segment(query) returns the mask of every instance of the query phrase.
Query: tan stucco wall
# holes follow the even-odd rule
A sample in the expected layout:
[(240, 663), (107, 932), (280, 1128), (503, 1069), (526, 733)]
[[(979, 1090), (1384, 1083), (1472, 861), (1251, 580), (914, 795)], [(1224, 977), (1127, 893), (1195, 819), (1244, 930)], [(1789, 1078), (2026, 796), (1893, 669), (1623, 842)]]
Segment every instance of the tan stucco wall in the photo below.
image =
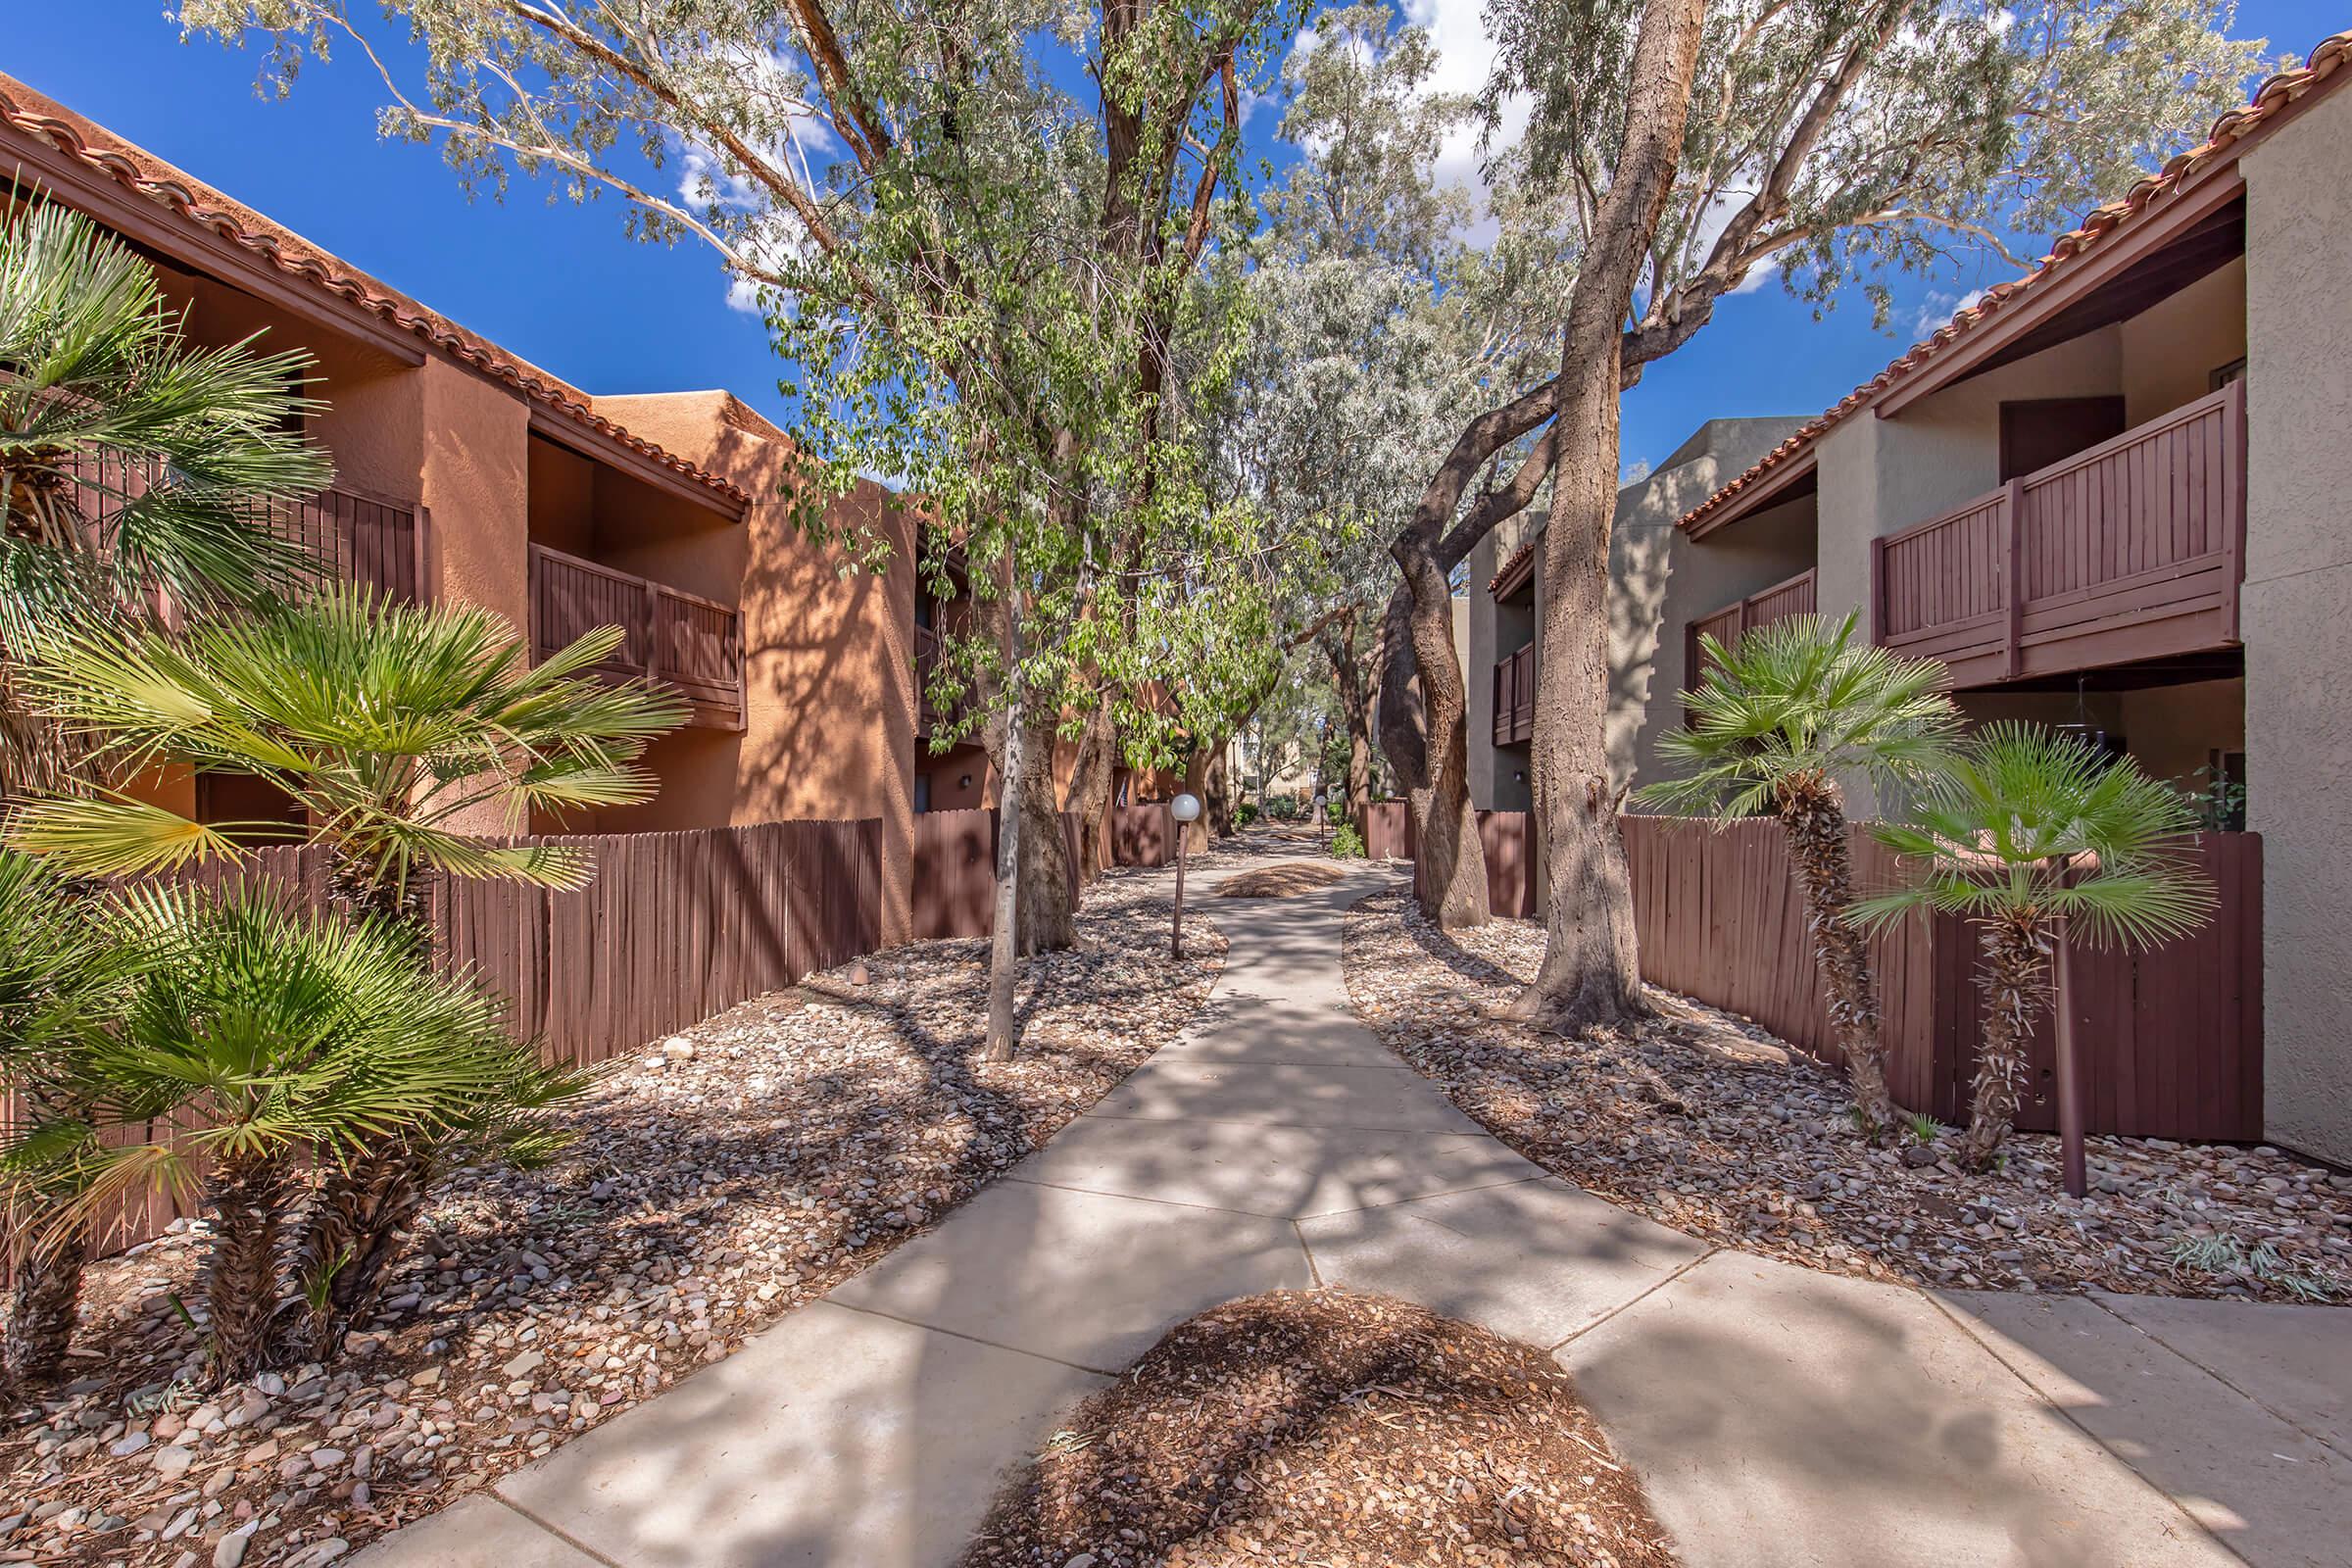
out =
[(1607, 722), (1612, 764), (1620, 785), (1645, 783), (1660, 777), (1656, 746), (1660, 737), (1682, 720), (1689, 623), (1813, 566), (1817, 509), (1811, 496), (1767, 509), (1694, 542), (1673, 525), (1688, 506), (1660, 521), (1644, 516), (1630, 527), (1621, 521), (1615, 546), (1617, 594), (1612, 602), (1612, 668), (1616, 684)]
[(884, 573), (843, 572), (844, 558), (802, 537), (784, 493), (790, 449), (781, 435), (723, 392), (599, 397), (596, 408), (657, 445), (736, 482), (755, 498), (742, 526), (613, 541), (612, 564), (742, 607), (748, 669), (747, 727), (741, 735), (675, 738), (659, 760), (672, 789), (640, 821), (609, 812), (608, 826), (623, 831), (717, 818), (737, 823), (803, 818), (877, 817), (883, 822), (886, 943), (906, 941), (910, 925), (914, 688), (912, 664), (913, 539), (909, 519), (871, 482), (830, 504), (830, 520), (874, 529), (892, 544), (892, 564)]
[(1815, 540), (1809, 502), (1774, 509), (1694, 543), (1675, 526), (1683, 516), (1789, 434), (1802, 421), (1788, 417), (1710, 420), (1667, 459), (1658, 471), (1619, 492), (1612, 532), (1609, 645), (1612, 690), (1604, 726), (1614, 783), (1623, 790), (1656, 775), (1655, 741), (1680, 720), (1686, 622), (1811, 566)]
[(2213, 372), (2246, 356), (2246, 264), (2241, 257), (2120, 324), (2121, 381), (2128, 424), (2138, 425), (2211, 392)]
[(332, 454), (339, 487), (387, 499), (414, 502), (417, 497), (422, 449), (422, 382), (419, 370), (374, 348), (312, 322), (290, 318), (271, 306), (210, 278), (157, 266), (157, 276), (168, 301), (185, 311), (189, 340), (211, 347), (251, 340), (255, 353), (270, 354), (300, 348), (314, 358), (313, 379), (305, 391), (329, 405), (312, 423), (310, 433)]
[(2247, 311), (2249, 474), (2247, 563), (2242, 600), (2250, 826), (2265, 835), (2266, 1118), (2272, 1139), (2352, 1163), (2352, 688), (2340, 653), (2343, 629), (2352, 622), (2352, 93), (2325, 97), (2249, 155)]

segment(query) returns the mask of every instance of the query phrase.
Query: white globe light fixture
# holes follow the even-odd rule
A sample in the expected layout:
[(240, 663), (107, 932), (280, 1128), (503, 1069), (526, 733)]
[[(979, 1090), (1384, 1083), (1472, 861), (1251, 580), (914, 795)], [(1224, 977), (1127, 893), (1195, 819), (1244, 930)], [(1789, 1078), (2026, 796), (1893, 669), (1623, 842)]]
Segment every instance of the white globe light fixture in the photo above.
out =
[(1171, 930), (1171, 958), (1180, 960), (1182, 956), (1181, 930), (1186, 860), (1189, 844), (1189, 825), (1200, 818), (1202, 804), (1198, 797), (1188, 792), (1178, 794), (1170, 804), (1170, 812), (1178, 826), (1176, 834), (1178, 853), (1174, 906)]

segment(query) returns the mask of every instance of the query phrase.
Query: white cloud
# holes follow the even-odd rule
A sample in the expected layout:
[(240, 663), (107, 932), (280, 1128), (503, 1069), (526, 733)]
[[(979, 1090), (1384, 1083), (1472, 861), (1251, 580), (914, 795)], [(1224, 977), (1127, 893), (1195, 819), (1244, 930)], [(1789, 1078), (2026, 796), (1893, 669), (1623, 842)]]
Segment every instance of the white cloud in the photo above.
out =
[[(1428, 32), (1437, 61), (1424, 87), (1431, 94), (1482, 95), (1496, 64), (1497, 45), (1485, 26), (1484, 0), (1402, 0), (1405, 22)], [(1441, 185), (1457, 185), (1482, 198), (1486, 187), (1480, 172), (1479, 125), (1457, 125), (1437, 151), (1432, 164), (1434, 176)], [(1514, 95), (1503, 102), (1492, 143), (1496, 150), (1515, 144), (1525, 130), (1529, 110), (1524, 98)]]
[(1960, 312), (1973, 307), (1983, 298), (1985, 291), (1981, 288), (1961, 293), (1931, 289), (1924, 297), (1912, 330), (1914, 339), (1924, 340), (1945, 325)]

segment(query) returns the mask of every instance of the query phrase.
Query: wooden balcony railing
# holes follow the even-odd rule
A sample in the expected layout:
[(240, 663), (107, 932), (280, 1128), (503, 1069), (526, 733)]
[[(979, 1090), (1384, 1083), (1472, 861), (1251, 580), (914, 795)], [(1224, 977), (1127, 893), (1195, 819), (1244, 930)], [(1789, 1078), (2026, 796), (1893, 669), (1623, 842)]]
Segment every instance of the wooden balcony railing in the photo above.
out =
[(745, 721), (745, 657), (739, 611), (699, 596), (535, 544), (529, 550), (530, 619), (534, 656), (541, 659), (599, 626), (618, 625), (625, 634), (621, 646), (597, 668), (617, 678), (647, 677), (672, 685), (692, 706), (691, 723), (705, 727), (741, 730)]
[(1816, 612), (1816, 570), (1809, 569), (1688, 623), (1686, 631), (1685, 690), (1695, 686), (1701, 677), (1702, 636), (1711, 635), (1729, 649), (1746, 632), (1792, 616)]
[(1873, 636), (1882, 646), (1944, 661), (1956, 686), (1977, 685), (2225, 648), (2236, 643), (2245, 520), (2244, 385), (2241, 380), (1909, 530), (1872, 542)]
[(1493, 744), (1499, 746), (1516, 744), (1531, 739), (1533, 731), (1537, 671), (1536, 646), (1532, 642), (1494, 665)]
[[(326, 580), (374, 588), (387, 598), (412, 603), (424, 599), (425, 514), (417, 504), (337, 485), (302, 501), (255, 503), (244, 510), (317, 562), (319, 575)], [(110, 535), (118, 513), (129, 503), (146, 497), (164, 482), (165, 466), (159, 460), (101, 451), (73, 464), (75, 507), (102, 538)]]

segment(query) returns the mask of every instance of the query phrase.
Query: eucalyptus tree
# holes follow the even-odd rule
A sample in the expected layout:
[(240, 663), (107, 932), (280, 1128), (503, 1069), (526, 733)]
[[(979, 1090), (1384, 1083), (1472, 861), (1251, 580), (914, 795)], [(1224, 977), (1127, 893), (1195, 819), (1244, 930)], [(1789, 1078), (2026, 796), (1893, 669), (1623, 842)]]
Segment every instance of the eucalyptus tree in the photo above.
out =
[[(1545, 847), (1547, 945), (1541, 970), (1515, 1010), (1557, 1028), (1616, 1020), (1640, 1010), (1632, 906), (1604, 746), (1606, 593), (1622, 389), (1700, 331), (1724, 296), (1764, 268), (1822, 309), (1859, 280), (1885, 316), (1887, 270), (1922, 270), (1967, 255), (2018, 266), (2006, 234), (2049, 228), (2064, 215), (2112, 196), (2236, 101), (2262, 45), (2228, 40), (2229, 0), (1495, 0), (1489, 17), (1500, 53), (1486, 102), (1492, 127), (1514, 101), (1528, 106), (1527, 129), (1513, 151), (1533, 182), (1569, 202), (1582, 242), (1578, 271), (1565, 297), (1557, 374), (1471, 420), (1436, 474), (1399, 551), (1414, 603), (1400, 609), (1423, 646), (1448, 577), (1501, 513), (1551, 483), (1551, 509), (1540, 555), (1544, 609), (1533, 757), (1538, 831)], [(1494, 454), (1536, 431), (1535, 447), (1509, 483), (1461, 512), (1462, 490)], [(1448, 684), (1422, 663), (1424, 691)]]
[[(1552, 213), (1502, 176), (1482, 197), (1439, 179), (1430, 153), (1471, 119), (1473, 101), (1428, 89), (1437, 57), (1425, 31), (1399, 25), (1386, 5), (1352, 5), (1321, 11), (1285, 65), (1286, 108), (1279, 131), (1299, 153), (1285, 179), (1262, 198), (1267, 222), (1248, 261), (1253, 334), (1237, 362), (1232, 398), (1223, 413), (1220, 457), (1231, 484), (1255, 500), (1275, 537), (1294, 541), (1284, 592), (1286, 623), (1301, 629), (1326, 662), (1350, 743), (1349, 807), (1359, 823), (1369, 800), (1374, 727), (1372, 658), (1396, 573), (1387, 545), (1410, 515), (1411, 499), (1461, 420), (1501, 385), (1548, 373), (1554, 300), (1574, 253)], [(1416, 818), (1433, 814), (1426, 780), (1404, 767)], [(1467, 812), (1466, 789), (1438, 815), (1456, 822)], [(1440, 629), (1450, 651), (1450, 618)]]
[[(392, 0), (375, 19), (339, 0), (183, 0), (181, 25), (232, 35), (257, 25), (271, 35), (281, 83), (307, 57), (355, 43), (382, 72), (391, 133), (438, 142), (463, 176), (479, 185), (544, 175), (567, 196), (619, 195), (640, 236), (705, 241), (762, 302), (778, 351), (794, 368), (811, 501), (868, 471), (900, 476), (925, 524), (960, 555), (984, 612), (946, 667), (975, 685), (1005, 800), (987, 1051), (1010, 1053), (1022, 875), (1064, 875), (1050, 788), (1035, 783), (1065, 715), (1099, 701), (1093, 656), (1127, 623), (1099, 601), (1167, 517), (1152, 504), (1169, 435), (1161, 426), (1170, 341), (1200, 298), (1189, 288), (1237, 168), (1245, 97), (1272, 41), (1288, 34), (1287, 0), (1083, 5), (1058, 0), (971, 0), (911, 5), (733, 0), (656, 10), (612, 0)], [(1059, 896), (1032, 901), (1038, 945), (1069, 941)], [(421, 78), (404, 82), (385, 39), (407, 30), (423, 41)], [(1091, 76), (1091, 104), (1062, 83)]]
[(1711, 635), (1701, 639), (1707, 674), (1688, 696), (1689, 721), (1661, 738), (1660, 753), (1673, 775), (1636, 793), (1642, 804), (1712, 811), (1720, 823), (1768, 813), (1779, 820), (1805, 902), (1807, 925), (1858, 1112), (1872, 1136), (1893, 1128), (1896, 1118), (1885, 1072), (1886, 1051), (1877, 986), (1862, 932), (1846, 918), (1854, 901), (1841, 774), (1863, 776), (1882, 788), (1911, 786), (1939, 768), (1960, 726), (1959, 712), (1944, 689), (1949, 673), (1938, 660), (1905, 658), (1854, 640), (1857, 619), (1851, 612), (1836, 623), (1807, 614), (1752, 630), (1728, 649)]
[(2194, 809), (2176, 788), (2146, 776), (2130, 758), (2106, 758), (2077, 737), (2033, 725), (2002, 722), (1986, 726), (1965, 743), (1951, 763), (1927, 779), (1899, 820), (1880, 826), (1878, 837), (1918, 870), (1908, 885), (1860, 902), (1851, 916), (1867, 927), (1929, 909), (1960, 916), (1977, 926), (1985, 961), (1985, 1011), (1962, 1157), (1972, 1169), (1989, 1166), (2014, 1123), (2033, 1026), (2049, 999), (2052, 952), (2074, 939), (2146, 949), (2184, 935), (2207, 921), (2218, 903), (2212, 884), (2179, 852), (2198, 824)]

